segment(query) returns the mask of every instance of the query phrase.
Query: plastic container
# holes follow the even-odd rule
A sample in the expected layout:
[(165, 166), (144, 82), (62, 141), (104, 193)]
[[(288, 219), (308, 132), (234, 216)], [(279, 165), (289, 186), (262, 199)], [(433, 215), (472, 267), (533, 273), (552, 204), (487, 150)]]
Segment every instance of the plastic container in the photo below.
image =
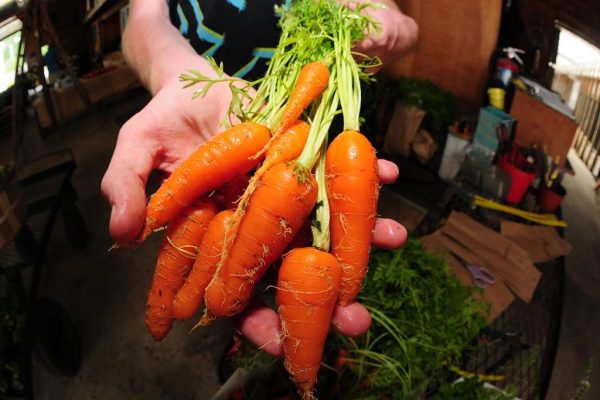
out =
[(490, 165), (498, 149), (498, 129), (500, 125), (504, 126), (508, 135), (512, 136), (515, 121), (514, 117), (504, 111), (492, 106), (488, 106), (480, 109), (479, 116), (473, 139), (473, 143), (486, 148), (489, 152), (489, 163)]
[(511, 183), (510, 188), (505, 197), (505, 201), (515, 204), (520, 203), (523, 197), (531, 185), (536, 175), (536, 172), (527, 172), (523, 171), (508, 161), (508, 160), (504, 155), (498, 157), (498, 167), (505, 172), (511, 177)]
[(482, 188), (485, 195), (490, 197), (495, 200), (501, 200), (506, 196), (511, 186), (511, 177), (496, 165), (490, 165), (482, 172)]
[(490, 88), (487, 92), (489, 97), (489, 101), (492, 106), (500, 110), (504, 110), (505, 104), (505, 97), (506, 91), (502, 88)]
[(561, 186), (554, 188), (549, 188), (543, 184), (538, 190), (538, 204), (541, 210), (548, 213), (552, 213), (556, 211), (562, 202), (564, 197), (566, 194), (566, 190)]
[(453, 180), (459, 171), (466, 154), (470, 141), (450, 133), (449, 133), (447, 137), (443, 155), (439, 170), (439, 176), (443, 179), (449, 181)]
[(462, 163), (460, 172), (462, 176), (472, 184), (478, 187), (482, 187), (483, 182), (483, 173), (491, 164), (494, 154), (486, 148), (474, 142), (467, 148), (465, 158)]

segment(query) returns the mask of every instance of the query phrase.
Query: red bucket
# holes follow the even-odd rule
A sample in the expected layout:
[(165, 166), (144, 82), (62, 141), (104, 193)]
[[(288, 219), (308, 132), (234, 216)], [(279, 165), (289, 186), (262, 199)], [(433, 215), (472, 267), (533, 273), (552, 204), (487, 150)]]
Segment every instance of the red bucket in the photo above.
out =
[(509, 190), (505, 197), (505, 200), (511, 203), (516, 204), (520, 203), (523, 197), (529, 188), (536, 175), (536, 172), (526, 172), (520, 169), (510, 162), (504, 155), (499, 155), (497, 163), (498, 167), (508, 174), (511, 178), (511, 185)]
[(553, 213), (560, 205), (563, 199), (566, 194), (566, 190), (561, 186), (554, 188), (549, 188), (545, 186), (541, 186), (538, 192), (538, 204), (541, 210), (548, 213)]

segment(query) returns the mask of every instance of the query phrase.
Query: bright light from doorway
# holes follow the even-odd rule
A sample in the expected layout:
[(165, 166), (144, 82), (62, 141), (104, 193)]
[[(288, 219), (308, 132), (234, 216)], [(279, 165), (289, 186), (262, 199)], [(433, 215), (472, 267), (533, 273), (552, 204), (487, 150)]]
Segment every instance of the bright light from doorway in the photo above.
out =
[(16, 19), (4, 25), (0, 28), (0, 92), (3, 92), (13, 85), (14, 81), (15, 73), (17, 62), (17, 53), (21, 35), (21, 30), (22, 24), (20, 20)]
[(600, 49), (564, 28), (560, 28), (560, 32), (555, 70), (562, 72), (570, 72), (581, 71), (587, 68), (591, 68), (596, 69), (600, 64)]

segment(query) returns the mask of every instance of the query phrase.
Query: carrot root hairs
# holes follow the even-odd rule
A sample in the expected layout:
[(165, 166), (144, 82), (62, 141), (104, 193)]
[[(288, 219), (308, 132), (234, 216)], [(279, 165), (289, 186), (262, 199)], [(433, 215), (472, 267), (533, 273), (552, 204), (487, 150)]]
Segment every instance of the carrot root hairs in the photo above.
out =
[(340, 265), (334, 256), (329, 253), (311, 247), (294, 249), (286, 255), (280, 268), (276, 292), (276, 299), (282, 327), (284, 356), (284, 364), (303, 399), (314, 399), (312, 392), (321, 362), (324, 345), (330, 326), (332, 313), (337, 300), (342, 273)]
[(225, 233), (233, 220), (234, 210), (225, 210), (218, 213), (210, 222), (207, 227), (199, 247), (199, 253), (186, 280), (174, 298), (172, 307), (174, 318), (182, 320), (189, 319), (198, 311), (204, 298), (204, 294), (206, 287), (212, 278), (217, 267), (221, 254), (221, 250)]
[(252, 157), (264, 147), (270, 138), (270, 132), (265, 126), (251, 122), (244, 122), (220, 133), (199, 147), (164, 181), (155, 194), (151, 196), (147, 206), (145, 224), (137, 242), (140, 243), (156, 229), (166, 224), (185, 206), (191, 204), (194, 199), (215, 189), (238, 176), (248, 172), (256, 166), (260, 160)]
[(301, 227), (315, 205), (317, 188), (314, 177), (311, 173), (301, 174), (296, 170), (297, 164), (293, 163), (278, 163), (266, 172), (250, 198), (244, 215), (240, 223), (233, 245), (217, 270), (205, 293), (205, 315), (202, 320), (207, 322), (212, 318), (225, 318), (235, 315), (243, 310), (253, 293), (255, 285), (272, 262), (279, 257)]
[(375, 151), (369, 141), (361, 133), (354, 131), (344, 131), (335, 138), (330, 145), (326, 154), (326, 179), (330, 210), (331, 250), (341, 264), (343, 272), (339, 303), (344, 306), (350, 304), (360, 290), (367, 270), (372, 238), (372, 232), (376, 218), (377, 204), (379, 189), (378, 167)]
[(194, 261), (194, 251), (199, 245), (210, 221), (217, 212), (216, 207), (212, 201), (204, 199), (196, 202), (192, 205), (187, 207), (175, 218), (169, 224), (160, 247), (156, 265), (150, 289), (148, 293), (145, 322), (148, 329), (157, 342), (162, 340), (169, 332), (173, 323), (172, 303), (176, 293), (183, 284)]

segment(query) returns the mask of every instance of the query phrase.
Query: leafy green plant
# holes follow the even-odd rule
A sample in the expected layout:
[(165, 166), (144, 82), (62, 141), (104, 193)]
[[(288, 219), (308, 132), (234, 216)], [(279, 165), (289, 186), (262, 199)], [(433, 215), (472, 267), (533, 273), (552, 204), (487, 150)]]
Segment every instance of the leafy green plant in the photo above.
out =
[(515, 395), (511, 389), (507, 391), (485, 386), (485, 382), (476, 377), (470, 378), (455, 382), (446, 384), (440, 387), (436, 394), (431, 397), (430, 400), (510, 400), (514, 399)]
[(390, 96), (403, 103), (417, 107), (426, 112), (422, 125), (436, 140), (439, 143), (443, 143), (450, 125), (460, 117), (462, 111), (461, 106), (457, 98), (451, 93), (442, 89), (431, 81), (426, 79), (406, 78), (400, 78), (389, 83), (390, 87)]
[(400, 78), (394, 82), (395, 95), (396, 99), (408, 104), (418, 107), (427, 113), (423, 121), (423, 127), (429, 131), (432, 135), (445, 135), (448, 131), (448, 126), (458, 119), (462, 111), (461, 105), (457, 98), (451, 93), (444, 90), (431, 81), (426, 79), (406, 78)]
[[(368, 332), (362, 337), (350, 338), (337, 334), (331, 335), (326, 348), (317, 390), (319, 399), (424, 399), (446, 387), (457, 377), (448, 369), (449, 365), (460, 365), (461, 356), (478, 333), (485, 325), (489, 306), (472, 296), (479, 289), (463, 286), (454, 276), (443, 258), (426, 252), (418, 239), (409, 239), (402, 248), (394, 251), (381, 250), (373, 252), (369, 271), (358, 300), (368, 308), (372, 317), (372, 323)], [(266, 355), (244, 339), (234, 359), (234, 364), (247, 370), (271, 368), (279, 371), (284, 380), (286, 375), (280, 363)], [(481, 390), (473, 384), (468, 387), (460, 386), (454, 390), (462, 389), (465, 394), (471, 388)], [(503, 397), (490, 397), (490, 400), (499, 400)], [(447, 399), (439, 396), (436, 400)], [(463, 397), (467, 399), (480, 397)]]
[(591, 376), (593, 368), (593, 359), (590, 359), (586, 371), (584, 378), (581, 380), (576, 393), (572, 400), (580, 400), (584, 399), (591, 388)]
[(451, 273), (445, 261), (438, 256), (427, 253), (418, 239), (410, 239), (401, 249), (394, 251), (378, 251), (373, 254), (369, 273), (358, 300), (369, 309), (374, 322), (365, 337), (354, 339), (337, 335), (337, 344), (348, 351), (348, 363), (340, 378), (344, 383), (343, 387), (349, 388), (347, 398), (370, 398), (415, 399), (423, 398), (431, 389), (448, 380), (451, 374), (445, 366), (460, 362), (461, 355), (469, 343), (486, 324), (485, 317), (489, 307), (472, 296), (475, 289), (463, 286)]

